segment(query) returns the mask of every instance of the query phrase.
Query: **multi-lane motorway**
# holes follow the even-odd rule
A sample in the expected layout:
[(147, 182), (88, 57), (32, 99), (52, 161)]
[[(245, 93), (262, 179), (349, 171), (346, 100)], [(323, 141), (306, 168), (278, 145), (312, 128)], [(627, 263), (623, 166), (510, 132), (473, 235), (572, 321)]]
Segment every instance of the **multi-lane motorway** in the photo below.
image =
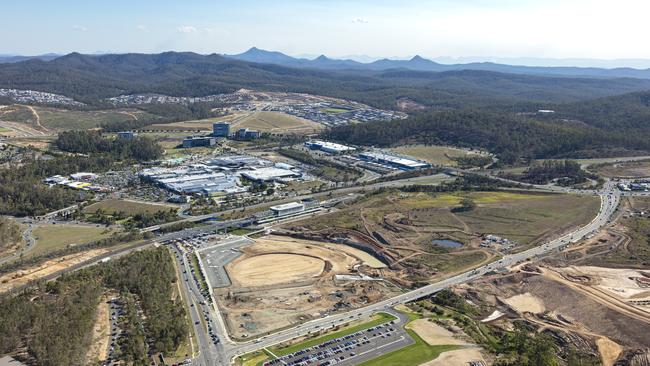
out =
[[(570, 233), (541, 245), (522, 252), (507, 255), (500, 260), (460, 274), (455, 276), (353, 311), (341, 313), (318, 319), (258, 339), (245, 342), (236, 342), (230, 339), (224, 326), (223, 321), (214, 309), (208, 310), (208, 316), (214, 323), (219, 324), (214, 329), (220, 339), (220, 344), (209, 344), (207, 348), (201, 348), (201, 352), (204, 356), (194, 360), (194, 365), (200, 365), (229, 364), (234, 357), (287, 341), (302, 336), (337, 326), (355, 319), (361, 319), (369, 317), (379, 311), (388, 310), (396, 305), (405, 303), (429, 296), (445, 288), (470, 281), (492, 271), (510, 266), (540, 257), (550, 252), (560, 250), (564, 247), (583, 238), (608, 223), (615, 212), (620, 200), (620, 193), (612, 182), (607, 181), (601, 191), (595, 192), (601, 197), (601, 205), (598, 214), (592, 221)], [(190, 281), (190, 292), (193, 286)]]

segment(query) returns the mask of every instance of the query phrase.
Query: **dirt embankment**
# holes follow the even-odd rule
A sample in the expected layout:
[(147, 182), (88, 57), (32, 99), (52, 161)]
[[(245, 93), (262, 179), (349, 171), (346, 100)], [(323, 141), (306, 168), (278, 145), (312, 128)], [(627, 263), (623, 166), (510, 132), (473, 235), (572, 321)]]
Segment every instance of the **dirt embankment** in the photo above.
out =
[(10, 291), (15, 288), (23, 286), (32, 281), (35, 281), (52, 274), (88, 260), (108, 252), (108, 249), (96, 249), (46, 261), (41, 264), (14, 272), (8, 273), (0, 276), (0, 293)]

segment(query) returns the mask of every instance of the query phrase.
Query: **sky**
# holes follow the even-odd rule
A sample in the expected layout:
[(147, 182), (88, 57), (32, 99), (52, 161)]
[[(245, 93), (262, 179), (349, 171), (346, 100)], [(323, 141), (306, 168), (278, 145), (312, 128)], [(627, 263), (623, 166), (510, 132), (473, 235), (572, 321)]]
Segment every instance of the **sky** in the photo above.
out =
[(16, 1), (8, 0), (2, 5), (3, 20), (0, 24), (0, 54), (87, 53), (119, 53), (130, 52), (153, 53), (169, 50), (232, 54), (242, 52), (251, 47), (280, 51), (292, 55), (362, 56), (404, 58), (416, 55), (447, 60), (508, 59), (530, 60), (543, 58), (554, 59), (650, 59), (650, 49), (647, 45), (647, 36), (650, 32), (650, 1), (644, 0), (326, 0), (26, 0)]

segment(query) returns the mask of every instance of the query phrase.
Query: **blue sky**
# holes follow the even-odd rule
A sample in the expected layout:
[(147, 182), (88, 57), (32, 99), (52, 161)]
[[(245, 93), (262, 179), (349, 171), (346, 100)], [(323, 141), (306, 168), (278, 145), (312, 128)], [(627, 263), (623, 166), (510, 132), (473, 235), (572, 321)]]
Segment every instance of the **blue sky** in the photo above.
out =
[(0, 54), (28, 54), (80, 52), (156, 52), (171, 50), (205, 53), (238, 53), (252, 46), (281, 51), (290, 54), (325, 54), (330, 56), (361, 55), (403, 57), (419, 54), (428, 57), (495, 57), (598, 58), (605, 59), (628, 58), (650, 58), (646, 38), (650, 31), (650, 23), (645, 19), (650, 12), (650, 2), (645, 0), (419, 0), (301, 0), (242, 0), (238, 1), (208, 0), (30, 0), (10, 1), (2, 6), (3, 20), (0, 24)]

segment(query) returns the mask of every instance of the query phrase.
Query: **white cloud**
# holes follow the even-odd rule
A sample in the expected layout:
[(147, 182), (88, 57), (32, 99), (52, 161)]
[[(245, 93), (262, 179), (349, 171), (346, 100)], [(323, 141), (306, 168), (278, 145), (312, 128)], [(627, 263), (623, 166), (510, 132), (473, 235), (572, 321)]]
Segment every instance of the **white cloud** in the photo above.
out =
[(88, 30), (87, 29), (85, 26), (75, 25), (73, 26), (73, 30), (78, 31), (84, 32)]
[(180, 33), (187, 33), (185, 34), (193, 33), (197, 32), (197, 28), (193, 26), (189, 26), (185, 25), (187, 26), (181, 26), (177, 28), (177, 31)]
[(358, 24), (366, 24), (368, 23), (368, 19), (359, 17), (357, 18), (352, 19), (352, 22)]
[(137, 25), (136, 28), (141, 31), (146, 32), (148, 32), (148, 28), (144, 25)]

